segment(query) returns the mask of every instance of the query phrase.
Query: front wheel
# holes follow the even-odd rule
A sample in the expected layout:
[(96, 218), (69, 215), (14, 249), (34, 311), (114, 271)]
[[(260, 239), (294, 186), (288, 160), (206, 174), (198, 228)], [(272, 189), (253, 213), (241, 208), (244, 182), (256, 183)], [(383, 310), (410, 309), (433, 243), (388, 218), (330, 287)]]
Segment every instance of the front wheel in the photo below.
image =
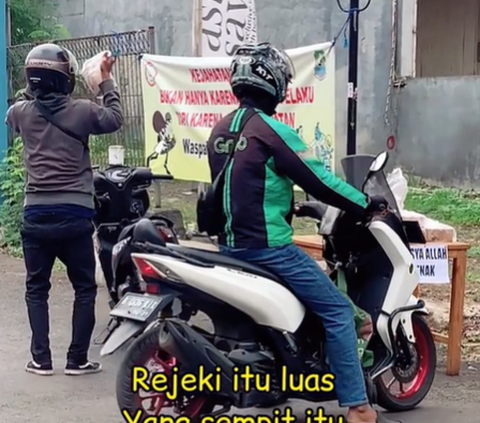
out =
[(415, 344), (410, 344), (410, 354), (412, 358), (411, 362), (407, 367), (399, 363), (395, 363), (391, 371), (387, 372), (376, 381), (378, 405), (389, 411), (396, 412), (407, 411), (413, 409), (420, 403), (421, 403), (431, 388), (435, 376), (437, 360), (436, 348), (433, 336), (426, 322), (423, 317), (417, 314), (412, 314), (412, 321), (413, 329), (416, 341)]
[[(127, 351), (119, 367), (117, 376), (116, 387), (117, 404), (122, 412), (126, 412), (132, 417), (132, 421), (139, 423), (143, 422), (150, 417), (157, 417), (163, 414), (172, 412), (188, 417), (192, 423), (199, 421), (202, 415), (210, 412), (215, 408), (210, 399), (200, 396), (195, 396), (188, 398), (180, 398), (174, 402), (168, 400), (164, 394), (144, 391), (132, 392), (132, 378), (133, 368), (141, 366), (145, 368), (151, 373), (163, 373), (168, 377), (171, 373), (171, 369), (178, 364), (175, 358), (159, 348), (159, 339), (160, 327), (155, 327), (143, 334), (134, 341)], [(135, 421), (136, 413), (140, 413), (141, 417)]]

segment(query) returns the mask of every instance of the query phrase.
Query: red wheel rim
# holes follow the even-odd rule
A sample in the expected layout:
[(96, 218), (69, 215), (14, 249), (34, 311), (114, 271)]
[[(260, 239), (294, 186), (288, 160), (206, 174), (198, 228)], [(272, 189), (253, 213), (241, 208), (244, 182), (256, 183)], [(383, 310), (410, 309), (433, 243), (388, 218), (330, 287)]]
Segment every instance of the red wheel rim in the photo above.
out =
[(417, 372), (411, 381), (409, 382), (407, 387), (395, 378), (391, 380), (389, 384), (386, 384), (387, 390), (391, 388), (395, 382), (400, 385), (400, 392), (394, 394), (392, 393), (393, 396), (400, 400), (407, 400), (415, 396), (420, 390), (424, 384), (429, 373), (431, 364), (430, 362), (428, 341), (423, 331), (419, 330), (415, 324), (414, 327), (414, 332), (416, 340), (415, 344), (415, 348), (417, 356), (418, 364)]
[[(165, 408), (171, 408), (175, 406), (175, 402), (166, 398), (165, 394), (161, 393), (138, 391), (134, 401), (137, 409), (140, 408), (146, 414), (150, 416), (159, 416)], [(170, 375), (172, 368), (177, 364), (175, 358), (160, 350), (152, 351), (151, 357), (146, 359), (143, 365), (150, 373), (163, 373)], [(190, 417), (194, 417), (199, 414), (206, 400), (201, 397), (193, 397), (179, 414)]]

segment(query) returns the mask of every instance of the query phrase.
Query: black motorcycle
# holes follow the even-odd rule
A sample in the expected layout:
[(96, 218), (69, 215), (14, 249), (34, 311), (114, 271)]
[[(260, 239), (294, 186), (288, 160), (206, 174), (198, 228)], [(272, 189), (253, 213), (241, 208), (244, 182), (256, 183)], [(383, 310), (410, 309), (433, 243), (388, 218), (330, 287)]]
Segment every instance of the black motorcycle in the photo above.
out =
[[(94, 186), (97, 203), (97, 214), (94, 220), (97, 252), (110, 297), (109, 302), (110, 308), (114, 307), (126, 292), (144, 292), (145, 290), (138, 277), (130, 257), (128, 250), (124, 248), (134, 226), (137, 221), (146, 216), (150, 206), (148, 190), (154, 180), (172, 180), (173, 176), (169, 173), (165, 175), (154, 175), (149, 167), (150, 160), (157, 158), (154, 152), (147, 160), (147, 167), (132, 167), (120, 165), (112, 165), (101, 171), (97, 169), (94, 173)], [(159, 234), (164, 241), (169, 243), (178, 244), (178, 241), (173, 221), (160, 214), (148, 216), (155, 225)]]

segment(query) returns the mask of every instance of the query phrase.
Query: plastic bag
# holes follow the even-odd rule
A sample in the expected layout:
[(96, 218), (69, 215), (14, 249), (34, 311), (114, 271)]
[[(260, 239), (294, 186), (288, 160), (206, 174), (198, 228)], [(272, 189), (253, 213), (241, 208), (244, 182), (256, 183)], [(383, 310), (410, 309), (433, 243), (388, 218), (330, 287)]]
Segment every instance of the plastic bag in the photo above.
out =
[(427, 242), (456, 242), (457, 236), (455, 229), (451, 226), (447, 225), (435, 220), (431, 219), (424, 215), (413, 211), (404, 210), (404, 204), (408, 191), (408, 183), (400, 168), (396, 168), (387, 176), (387, 180), (400, 210), (403, 220), (410, 221), (415, 221), (419, 223), (420, 227), (426, 238)]
[(404, 176), (402, 170), (399, 168), (395, 168), (387, 177), (387, 181), (394, 196), (398, 206), (400, 210), (403, 210), (405, 201), (408, 191), (408, 184), (407, 180)]
[[(113, 54), (109, 51), (103, 51), (85, 61), (81, 70), (81, 74), (86, 84), (95, 96), (97, 96), (100, 94), (100, 90), (99, 86), (103, 80), (101, 73), (101, 63), (105, 54), (110, 56)], [(112, 73), (109, 77), (114, 80)]]

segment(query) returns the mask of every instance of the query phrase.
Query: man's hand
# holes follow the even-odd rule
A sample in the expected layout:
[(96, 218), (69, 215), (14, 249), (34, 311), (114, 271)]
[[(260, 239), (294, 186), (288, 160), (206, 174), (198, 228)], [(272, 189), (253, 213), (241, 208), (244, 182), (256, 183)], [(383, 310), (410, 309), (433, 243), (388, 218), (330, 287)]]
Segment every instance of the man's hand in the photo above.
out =
[(300, 203), (294, 203), (294, 212), (295, 216), (300, 217), (309, 217), (317, 220), (321, 220), (327, 209), (326, 205), (320, 202), (316, 201), (307, 201)]
[(381, 212), (387, 209), (389, 205), (387, 200), (383, 197), (382, 196), (374, 195), (375, 196), (368, 197), (367, 202), (368, 200), (367, 210), (366, 208), (367, 213), (372, 214), (376, 212)]
[(111, 79), (111, 72), (116, 59), (108, 52), (106, 52), (104, 56), (100, 65), (100, 69), (103, 82), (104, 81), (110, 79)]

